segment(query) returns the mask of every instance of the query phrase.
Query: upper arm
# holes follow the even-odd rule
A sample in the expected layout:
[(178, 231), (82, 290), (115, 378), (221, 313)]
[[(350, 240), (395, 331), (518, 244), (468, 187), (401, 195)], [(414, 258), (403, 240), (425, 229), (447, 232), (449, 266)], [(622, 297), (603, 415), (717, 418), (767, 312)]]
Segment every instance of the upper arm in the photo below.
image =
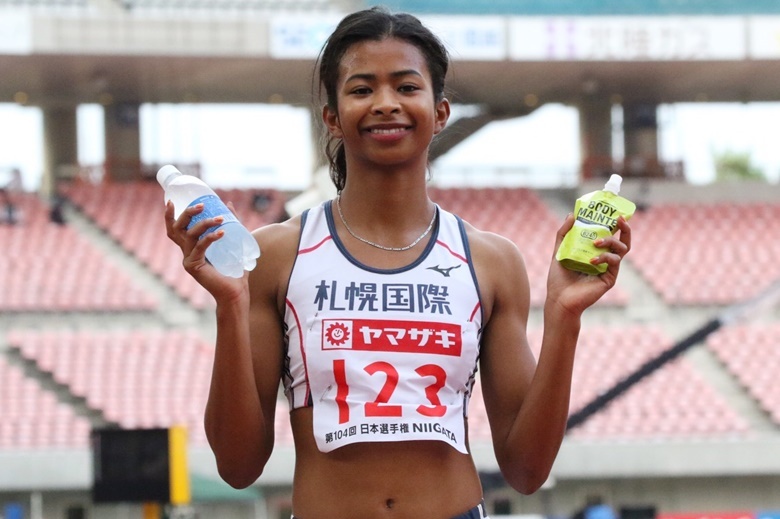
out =
[(261, 254), (256, 267), (249, 275), (250, 304), (249, 311), (249, 333), (256, 386), (263, 414), (269, 425), (266, 436), (269, 441), (273, 442), (273, 422), (283, 368), (285, 352), (284, 329), (283, 325), (287, 283), (297, 251), (298, 227), (289, 221), (259, 229), (253, 233), (260, 244)]
[(472, 253), (486, 313), (480, 353), (481, 382), (485, 405), (491, 428), (494, 444), (498, 447), (503, 439), (507, 437), (530, 385), (535, 369), (536, 361), (528, 343), (527, 334), (527, 324), (530, 306), (530, 293), (528, 277), (523, 259), (517, 247), (507, 239), (488, 233), (477, 233), (476, 239), (472, 239)]

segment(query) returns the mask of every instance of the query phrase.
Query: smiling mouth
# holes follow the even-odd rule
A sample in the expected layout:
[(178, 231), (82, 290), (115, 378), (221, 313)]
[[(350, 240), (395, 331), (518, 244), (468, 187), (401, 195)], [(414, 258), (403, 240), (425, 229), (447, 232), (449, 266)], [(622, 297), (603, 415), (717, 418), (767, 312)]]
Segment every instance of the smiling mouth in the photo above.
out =
[(390, 135), (400, 133), (405, 131), (408, 129), (405, 127), (398, 127), (400, 128), (383, 129), (379, 128), (371, 129), (370, 128), (369, 133), (375, 134), (386, 135)]

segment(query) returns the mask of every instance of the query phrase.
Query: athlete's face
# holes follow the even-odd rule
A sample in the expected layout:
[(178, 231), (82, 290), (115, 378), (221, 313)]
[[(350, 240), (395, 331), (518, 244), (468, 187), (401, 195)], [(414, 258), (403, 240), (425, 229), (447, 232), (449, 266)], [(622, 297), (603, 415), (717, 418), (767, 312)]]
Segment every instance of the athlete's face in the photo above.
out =
[(335, 111), (325, 106), (323, 117), (332, 135), (343, 140), (348, 160), (389, 166), (421, 160), (427, 161), (427, 150), (433, 136), (444, 128), (450, 111), (447, 99), (436, 102), (429, 70), (424, 55), (416, 46), (399, 39), (390, 38), (379, 41), (364, 41), (352, 45), (342, 58), (337, 93), (338, 107)]

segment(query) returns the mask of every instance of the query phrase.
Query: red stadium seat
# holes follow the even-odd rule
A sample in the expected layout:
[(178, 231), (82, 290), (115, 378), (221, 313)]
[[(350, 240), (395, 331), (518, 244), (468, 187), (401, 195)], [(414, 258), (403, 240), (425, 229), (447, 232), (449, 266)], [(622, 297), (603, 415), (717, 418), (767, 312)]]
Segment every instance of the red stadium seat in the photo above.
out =
[[(634, 240), (633, 249), (627, 258), (639, 271), (647, 282), (670, 305), (728, 305), (756, 295), (780, 277), (780, 265), (774, 260), (780, 252), (780, 225), (756, 225), (755, 222), (771, 222), (780, 218), (780, 204), (752, 204), (718, 203), (714, 204), (659, 204), (637, 214), (632, 220), (634, 235), (642, 238)], [(761, 243), (762, 247), (744, 247), (745, 243)]]
[(87, 419), (78, 415), (68, 406), (57, 401), (55, 395), (42, 389), (36, 381), (25, 376), (20, 369), (8, 363), (4, 358), (0, 356), (0, 408), (4, 417), (0, 425), (0, 449), (44, 449), (58, 447), (83, 448), (88, 444), (88, 436), (81, 433), (89, 430), (90, 425)]
[[(57, 331), (37, 333), (31, 332), (12, 334), (10, 344), (22, 355), (35, 363), (40, 370), (50, 374), (52, 378), (68, 388), (73, 395), (83, 397), (89, 407), (103, 414), (105, 419), (126, 428), (145, 427), (164, 427), (184, 423), (192, 431), (201, 431), (214, 348), (193, 332), (131, 331), (87, 332)], [(193, 436), (202, 440), (204, 435), (199, 432)]]
[(767, 414), (776, 425), (780, 425), (780, 390), (777, 381), (780, 377), (780, 352), (777, 347), (780, 342), (780, 326), (776, 323), (752, 323), (729, 326), (718, 331), (707, 340), (707, 346), (744, 388), (746, 392)]
[[(0, 272), (14, 273), (3, 282), (4, 289), (0, 298), (0, 312), (102, 312), (119, 310), (134, 311), (147, 311), (156, 309), (156, 301), (133, 283), (129, 276), (116, 265), (92, 243), (72, 226), (55, 224), (49, 221), (46, 206), (34, 193), (21, 193), (16, 197), (24, 217), (20, 223), (12, 226), (0, 225), (0, 240), (4, 245), (4, 253), (0, 261)], [(107, 304), (109, 298), (115, 301), (114, 305)]]

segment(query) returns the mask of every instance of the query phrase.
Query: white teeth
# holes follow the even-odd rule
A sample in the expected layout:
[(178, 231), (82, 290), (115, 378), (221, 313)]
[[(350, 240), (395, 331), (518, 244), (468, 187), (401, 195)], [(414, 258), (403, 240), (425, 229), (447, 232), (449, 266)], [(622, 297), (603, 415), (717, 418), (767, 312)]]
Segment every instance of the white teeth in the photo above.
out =
[(371, 129), (370, 131), (371, 133), (382, 134), (390, 134), (403, 132), (404, 128), (395, 128), (393, 129)]

